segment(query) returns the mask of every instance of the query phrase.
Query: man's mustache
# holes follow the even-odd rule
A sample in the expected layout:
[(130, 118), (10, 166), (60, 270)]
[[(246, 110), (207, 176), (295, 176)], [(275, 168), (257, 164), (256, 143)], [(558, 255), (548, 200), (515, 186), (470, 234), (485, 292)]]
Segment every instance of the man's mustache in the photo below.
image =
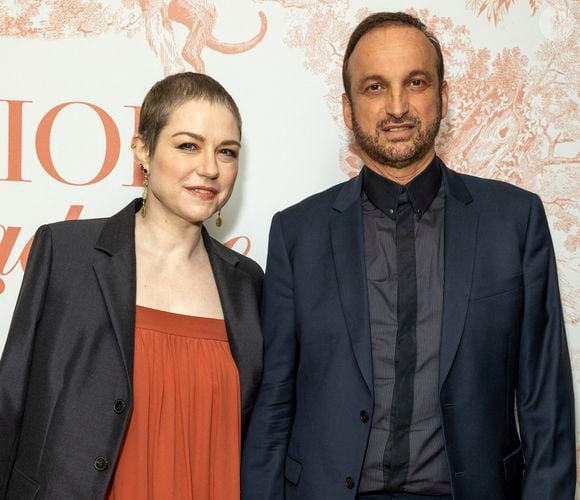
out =
[(413, 115), (407, 114), (400, 117), (393, 117), (386, 119), (384, 119), (377, 123), (376, 129), (382, 129), (390, 125), (395, 125), (408, 124), (410, 123), (416, 126), (422, 124), (418, 117)]

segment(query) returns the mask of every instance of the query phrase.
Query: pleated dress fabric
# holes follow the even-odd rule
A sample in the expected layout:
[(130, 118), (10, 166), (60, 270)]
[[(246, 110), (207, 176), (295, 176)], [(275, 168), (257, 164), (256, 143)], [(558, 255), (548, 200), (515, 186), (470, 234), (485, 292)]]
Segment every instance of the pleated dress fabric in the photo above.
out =
[(230, 351), (224, 320), (188, 316), (137, 306), (135, 335), (133, 412), (108, 495), (107, 500), (233, 500), (240, 498), (240, 392), (238, 372)]

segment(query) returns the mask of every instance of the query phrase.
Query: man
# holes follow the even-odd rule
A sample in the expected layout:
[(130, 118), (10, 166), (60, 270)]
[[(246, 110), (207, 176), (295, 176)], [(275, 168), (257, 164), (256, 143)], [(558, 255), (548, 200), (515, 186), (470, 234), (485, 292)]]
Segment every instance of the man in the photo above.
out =
[(475, 500), (573, 500), (575, 485), (575, 459), (573, 390), (553, 251), (545, 214), (538, 196), (506, 184), (454, 173), (435, 155), (434, 144), (441, 120), (447, 113), (448, 93), (440, 44), (418, 19), (402, 13), (378, 13), (364, 20), (352, 33), (343, 61), (343, 116), (361, 151), (365, 165), (359, 177), (311, 197), (273, 217), (263, 301), (265, 372), (244, 449), (242, 484), (244, 500), (434, 499)]

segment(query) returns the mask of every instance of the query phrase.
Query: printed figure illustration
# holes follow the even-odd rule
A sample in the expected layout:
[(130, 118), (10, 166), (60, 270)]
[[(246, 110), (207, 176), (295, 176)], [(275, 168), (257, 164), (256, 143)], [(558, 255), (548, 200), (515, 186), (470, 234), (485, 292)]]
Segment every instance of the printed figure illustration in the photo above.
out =
[[(263, 12), (259, 12), (261, 23), (260, 32), (250, 40), (240, 43), (227, 43), (217, 40), (212, 33), (217, 17), (216, 7), (210, 2), (206, 0), (140, 0), (139, 2), (145, 22), (146, 36), (150, 46), (161, 60), (166, 75), (185, 70), (181, 57), (197, 72), (205, 72), (204, 62), (201, 58), (201, 52), (204, 47), (226, 54), (236, 54), (253, 49), (265, 36), (267, 29), (267, 19)], [(174, 40), (172, 26), (174, 22), (184, 25), (188, 30), (188, 35), (180, 57)]]
[[(31, 0), (24, 2), (16, 2), (12, 8), (0, 5), (0, 36), (23, 38), (39, 37), (58, 38), (77, 36), (96, 36), (107, 31), (123, 32), (131, 37), (144, 26), (145, 30), (146, 40), (161, 62), (165, 75), (188, 70), (205, 73), (205, 65), (201, 55), (202, 50), (206, 47), (225, 54), (238, 54), (253, 49), (264, 39), (268, 25), (264, 12), (259, 12), (260, 26), (258, 33), (248, 41), (237, 43), (228, 43), (215, 38), (213, 32), (217, 19), (218, 13), (214, 3), (208, 0), (125, 0), (121, 3), (89, 2), (81, 0), (68, 1), (64, 0)], [(180, 24), (187, 28), (188, 32), (183, 48), (179, 49), (174, 36), (173, 24)]]

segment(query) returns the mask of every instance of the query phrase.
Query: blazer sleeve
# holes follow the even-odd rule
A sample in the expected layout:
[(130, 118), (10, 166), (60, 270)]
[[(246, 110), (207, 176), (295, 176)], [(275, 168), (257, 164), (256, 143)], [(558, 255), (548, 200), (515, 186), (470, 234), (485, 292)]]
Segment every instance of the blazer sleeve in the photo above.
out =
[(284, 475), (286, 454), (295, 406), (295, 387), (298, 356), (298, 349), (296, 333), (292, 268), (283, 233), (280, 214), (276, 214), (273, 219), (270, 232), (268, 253), (262, 303), (262, 317), (264, 344), (264, 370), (261, 388), (253, 412), (243, 451), (242, 464), (242, 499), (247, 500), (283, 500), (285, 483)]
[(573, 500), (576, 482), (574, 404), (572, 376), (559, 292), (555, 258), (546, 216), (540, 200), (535, 194), (530, 211), (523, 260), (524, 291), (525, 297), (520, 350), (518, 387), (517, 391), (520, 428), (525, 462), (525, 472), (522, 500)]
[(2, 437), (0, 441), (0, 498), (4, 498), (18, 445), (22, 420), (25, 407), (29, 374), (34, 347), (36, 327), (42, 315), (44, 303), (50, 277), (52, 257), (51, 231), (48, 226), (43, 226), (36, 232), (30, 253), (2, 357), (0, 361), (0, 433)]

